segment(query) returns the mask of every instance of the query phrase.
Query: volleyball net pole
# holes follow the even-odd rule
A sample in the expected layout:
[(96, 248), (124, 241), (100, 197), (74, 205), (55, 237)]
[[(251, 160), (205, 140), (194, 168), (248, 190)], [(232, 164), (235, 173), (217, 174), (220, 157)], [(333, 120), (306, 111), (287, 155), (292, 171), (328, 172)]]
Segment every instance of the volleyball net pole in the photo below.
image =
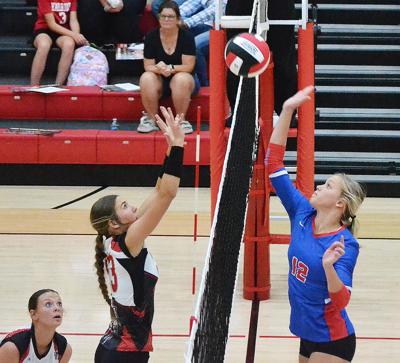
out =
[[(210, 140), (211, 214), (213, 215), (221, 174), (226, 144), (224, 136), (224, 127), (225, 115), (223, 105), (226, 99), (226, 68), (224, 60), (224, 48), (226, 44), (224, 28), (248, 28), (251, 21), (251, 16), (217, 16), (221, 13), (217, 10), (215, 28), (210, 37)], [(245, 241), (249, 246), (245, 245), (244, 286), (243, 296), (247, 299), (257, 298), (261, 300), (268, 299), (270, 287), (269, 264), (269, 244), (280, 244), (289, 242), (289, 236), (280, 234), (270, 234), (269, 227), (269, 197), (271, 190), (268, 177), (264, 171), (264, 179), (258, 182), (258, 191), (250, 191), (249, 206), (249, 211), (252, 211), (253, 195), (257, 200), (258, 212), (251, 213), (247, 216)], [(312, 100), (299, 108), (298, 113), (298, 130), (291, 130), (290, 135), (297, 135), (297, 168), (296, 185), (302, 193), (308, 197), (312, 194), (314, 187), (314, 145), (315, 101), (313, 95)], [(262, 14), (258, 16), (258, 32), (262, 33), (268, 31), (270, 25), (291, 25), (298, 26), (298, 85), (299, 89), (315, 84), (314, 55), (314, 42), (313, 23), (308, 22), (308, 0), (302, 0), (301, 19), (295, 20), (263, 20)], [(261, 122), (260, 141), (260, 147), (265, 149), (268, 144), (272, 129), (273, 95), (273, 64), (260, 77), (260, 116)], [(265, 168), (260, 155), (254, 170), (256, 178), (259, 170)], [(264, 224), (260, 225), (260, 220), (254, 219), (259, 212), (265, 213)], [(254, 235), (250, 227), (251, 223), (257, 224), (259, 231)], [(264, 201), (260, 202), (263, 193), (260, 189), (260, 183), (264, 183)], [(221, 1), (217, 0), (216, 9), (220, 9)], [(254, 273), (255, 263), (259, 272)], [(258, 257), (253, 254), (257, 251)]]

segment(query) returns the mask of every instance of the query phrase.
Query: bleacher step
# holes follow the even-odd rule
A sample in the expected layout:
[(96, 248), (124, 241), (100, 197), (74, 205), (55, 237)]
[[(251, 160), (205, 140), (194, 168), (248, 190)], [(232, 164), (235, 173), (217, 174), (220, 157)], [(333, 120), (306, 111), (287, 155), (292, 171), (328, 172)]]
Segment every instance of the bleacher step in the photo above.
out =
[(400, 66), (377, 66), (355, 65), (316, 65), (315, 73), (316, 79), (316, 84), (322, 86), (329, 86), (333, 85), (340, 86), (379, 86), (400, 87)]
[(318, 107), (341, 107), (345, 108), (356, 107), (385, 108), (399, 108), (400, 92), (400, 87), (386, 87), (364, 86), (316, 86), (316, 100)]
[(318, 44), (317, 49), (317, 53), (316, 64), (332, 64), (355, 65), (363, 64), (366, 65), (377, 65), (396, 66), (399, 64), (398, 59), (400, 59), (400, 45), (365, 44)]
[[(400, 4), (345, 4), (335, 4), (331, 3), (323, 4), (317, 2), (318, 7), (317, 18), (318, 22), (323, 23), (331, 23), (366, 24), (374, 24), (395, 25), (400, 23)], [(300, 4), (296, 4), (296, 8), (300, 13), (301, 6)], [(311, 10), (309, 15), (312, 16)]]
[(371, 130), (371, 134), (375, 130), (400, 130), (400, 109), (362, 108), (333, 108), (327, 107), (325, 108), (318, 108), (316, 116), (316, 128), (323, 129), (348, 129)]

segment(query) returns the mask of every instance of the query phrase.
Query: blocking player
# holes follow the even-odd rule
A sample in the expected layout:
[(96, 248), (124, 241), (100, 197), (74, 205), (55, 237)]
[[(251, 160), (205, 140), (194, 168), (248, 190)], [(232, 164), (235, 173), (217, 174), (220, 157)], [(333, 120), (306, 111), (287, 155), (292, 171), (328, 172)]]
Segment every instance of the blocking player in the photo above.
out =
[(283, 164), (283, 160), (289, 127), (293, 112), (301, 105), (309, 100), (314, 87), (306, 87), (285, 102), (279, 121), (272, 134), (266, 160), (272, 185), (290, 217), (291, 227), (291, 239), (288, 251), (289, 273), (289, 299), (291, 308), (290, 325), (291, 332), (300, 337), (299, 363), (321, 363), (326, 362), (335, 363), (350, 362), (354, 356), (356, 344), (355, 331), (345, 309), (349, 302), (351, 294), (353, 273), (359, 252), (359, 244), (353, 235), (357, 226), (356, 213), (365, 196), (363, 188), (355, 181), (343, 174), (334, 174), (322, 185), (318, 186), (308, 201), (293, 185)]

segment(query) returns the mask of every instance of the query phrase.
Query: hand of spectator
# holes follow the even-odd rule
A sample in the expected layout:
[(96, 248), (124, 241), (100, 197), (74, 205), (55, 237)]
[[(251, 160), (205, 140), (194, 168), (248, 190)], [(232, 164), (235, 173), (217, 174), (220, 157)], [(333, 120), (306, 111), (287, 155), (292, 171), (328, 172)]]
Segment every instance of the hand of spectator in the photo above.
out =
[(159, 62), (155, 65), (159, 70), (161, 70), (167, 67), (166, 63), (162, 61)]
[(171, 74), (171, 70), (169, 66), (162, 61), (161, 61), (155, 65), (160, 74), (164, 76), (165, 77), (169, 77)]
[(89, 44), (87, 40), (82, 34), (78, 33), (74, 33), (73, 38), (76, 44), (79, 45), (87, 45)]
[(169, 146), (179, 146), (183, 147), (185, 143), (184, 140), (185, 135), (183, 130), (180, 125), (183, 118), (183, 114), (174, 116), (170, 107), (166, 108), (161, 106), (160, 109), (165, 121), (165, 123), (159, 115), (155, 115), (156, 121), (161, 130), (166, 138), (167, 142)]
[(171, 74), (171, 70), (168, 66), (166, 67), (161, 70), (161, 74), (165, 77), (170, 77), (172, 73)]
[(121, 11), (123, 9), (124, 5), (122, 0), (121, 0), (117, 2), (115, 0), (113, 1), (106, 1), (111, 5), (107, 7), (107, 12), (112, 13), (117, 13)]

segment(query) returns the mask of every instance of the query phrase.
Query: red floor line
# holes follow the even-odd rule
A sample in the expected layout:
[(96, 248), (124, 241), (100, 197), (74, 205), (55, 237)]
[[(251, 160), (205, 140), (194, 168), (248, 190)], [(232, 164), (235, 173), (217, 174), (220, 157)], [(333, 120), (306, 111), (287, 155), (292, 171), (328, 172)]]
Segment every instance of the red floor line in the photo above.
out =
[[(67, 336), (91, 336), (100, 337), (104, 334), (100, 333), (88, 333), (68, 332), (61, 332), (60, 334)], [(153, 337), (170, 338), (189, 338), (189, 334), (153, 334)], [(230, 338), (244, 338), (247, 336), (243, 335), (230, 335)], [(0, 335), (6, 335), (9, 333), (7, 332), (0, 332)]]

